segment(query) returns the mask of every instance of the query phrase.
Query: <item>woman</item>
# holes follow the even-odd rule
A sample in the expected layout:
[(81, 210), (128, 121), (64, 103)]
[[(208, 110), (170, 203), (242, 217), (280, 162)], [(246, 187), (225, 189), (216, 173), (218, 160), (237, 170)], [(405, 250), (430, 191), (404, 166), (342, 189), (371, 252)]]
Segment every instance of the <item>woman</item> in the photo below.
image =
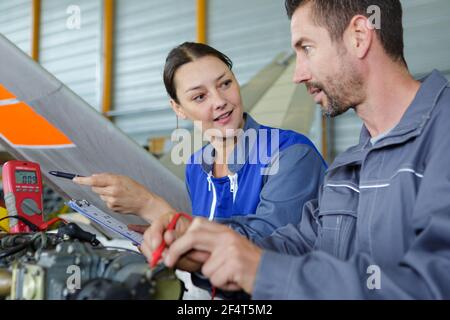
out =
[[(191, 198), (193, 215), (200, 216), (229, 223), (234, 229), (250, 238), (267, 236), (280, 226), (299, 223), (301, 216), (301, 209), (304, 203), (316, 197), (327, 165), (309, 139), (296, 132), (267, 127), (259, 124), (249, 115), (243, 112), (239, 85), (232, 71), (232, 62), (228, 57), (215, 49), (204, 44), (186, 42), (172, 50), (167, 57), (164, 69), (164, 82), (172, 108), (179, 118), (192, 120), (210, 143), (192, 155), (186, 169), (186, 184)], [(124, 213), (135, 213), (150, 222), (161, 214), (172, 210), (169, 204), (127, 177), (103, 174), (85, 178), (75, 178), (75, 182), (93, 186), (93, 191), (98, 193), (111, 209)]]

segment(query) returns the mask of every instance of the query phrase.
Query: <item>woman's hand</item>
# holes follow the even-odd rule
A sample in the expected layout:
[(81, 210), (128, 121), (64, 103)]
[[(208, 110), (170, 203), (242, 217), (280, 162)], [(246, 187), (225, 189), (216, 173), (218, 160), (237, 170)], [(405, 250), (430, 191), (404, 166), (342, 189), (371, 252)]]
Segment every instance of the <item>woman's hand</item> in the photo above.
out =
[(129, 230), (131, 230), (141, 234), (144, 234), (146, 230), (151, 226), (149, 225), (142, 225), (132, 224), (128, 224), (127, 226)]
[(86, 177), (77, 177), (72, 180), (77, 184), (91, 186), (93, 192), (97, 193), (110, 209), (116, 212), (126, 214), (135, 214), (150, 222), (156, 219), (162, 214), (173, 210), (173, 208), (162, 198), (152, 193), (143, 186), (132, 179), (128, 177), (120, 175), (105, 173), (101, 173)]

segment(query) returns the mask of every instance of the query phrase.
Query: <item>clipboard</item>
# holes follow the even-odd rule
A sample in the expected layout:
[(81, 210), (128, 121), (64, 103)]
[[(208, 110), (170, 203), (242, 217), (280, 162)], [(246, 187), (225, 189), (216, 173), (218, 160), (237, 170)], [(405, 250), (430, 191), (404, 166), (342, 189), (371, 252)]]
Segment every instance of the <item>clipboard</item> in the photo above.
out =
[(118, 220), (110, 215), (102, 211), (90, 203), (86, 200), (75, 200), (73, 199), (69, 201), (68, 200), (67, 205), (71, 208), (89, 219), (114, 232), (132, 241), (134, 245), (141, 245), (143, 241), (143, 235), (132, 230), (128, 229), (127, 225)]

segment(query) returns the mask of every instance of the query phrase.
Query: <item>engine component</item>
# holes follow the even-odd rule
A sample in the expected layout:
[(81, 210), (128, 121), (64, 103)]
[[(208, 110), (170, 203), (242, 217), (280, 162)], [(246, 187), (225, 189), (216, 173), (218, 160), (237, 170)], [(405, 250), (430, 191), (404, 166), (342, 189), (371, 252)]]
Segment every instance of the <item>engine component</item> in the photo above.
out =
[(12, 281), (12, 276), (10, 272), (7, 271), (9, 270), (0, 269), (0, 298), (8, 296), (11, 289)]
[(169, 299), (174, 300), (182, 298), (184, 291), (184, 284), (176, 277), (174, 272), (161, 265), (151, 270), (144, 256), (137, 252), (126, 249), (104, 247), (90, 234), (82, 230), (78, 226), (69, 224), (60, 228), (57, 234), (51, 234), (43, 232), (26, 234), (0, 235), (0, 298), (34, 300), (46, 299), (53, 300), (94, 299)]

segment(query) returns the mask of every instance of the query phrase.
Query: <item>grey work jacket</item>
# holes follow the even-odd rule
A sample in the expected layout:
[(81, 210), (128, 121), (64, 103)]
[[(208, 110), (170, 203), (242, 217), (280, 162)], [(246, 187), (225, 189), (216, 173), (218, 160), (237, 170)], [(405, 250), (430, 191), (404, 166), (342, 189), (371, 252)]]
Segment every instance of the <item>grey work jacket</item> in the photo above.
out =
[(305, 204), (301, 221), (298, 226), (289, 225), (279, 229), (269, 237), (254, 241), (265, 248), (258, 270), (253, 293), (253, 299), (402, 299), (417, 298), (421, 299), (450, 298), (450, 88), (447, 80), (436, 70), (422, 84), (416, 96), (399, 123), (391, 132), (372, 146), (367, 128), (363, 127), (358, 145), (349, 149), (339, 156), (329, 168), (319, 194), (319, 199)]

